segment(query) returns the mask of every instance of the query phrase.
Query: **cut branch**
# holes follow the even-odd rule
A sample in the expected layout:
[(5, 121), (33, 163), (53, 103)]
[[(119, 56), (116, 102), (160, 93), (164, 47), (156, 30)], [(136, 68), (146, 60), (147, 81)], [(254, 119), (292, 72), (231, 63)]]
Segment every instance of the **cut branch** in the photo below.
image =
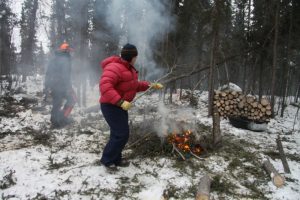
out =
[(187, 160), (186, 159), (184, 156), (178, 149), (175, 145), (176, 144), (172, 144), (173, 146), (173, 150), (174, 150), (180, 155), (183, 160)]
[[(189, 72), (181, 75), (179, 76), (172, 77), (163, 81), (164, 85), (165, 84), (178, 80), (179, 80), (183, 78), (188, 77), (190, 76), (198, 73), (209, 69), (210, 67), (211, 66), (207, 66), (200, 68), (201, 67), (199, 63), (197, 63), (195, 67)], [(229, 56), (224, 59), (223, 60), (216, 63), (216, 66), (218, 69), (219, 65), (220, 65), (236, 57), (244, 55), (249, 53), (250, 52), (257, 50), (260, 47), (254, 47), (256, 48), (252, 48), (240, 54), (236, 54), (231, 56)]]
[(128, 145), (127, 148), (128, 149), (139, 143), (144, 140), (148, 138), (152, 133), (151, 132), (146, 134), (143, 136), (143, 137), (136, 141)]

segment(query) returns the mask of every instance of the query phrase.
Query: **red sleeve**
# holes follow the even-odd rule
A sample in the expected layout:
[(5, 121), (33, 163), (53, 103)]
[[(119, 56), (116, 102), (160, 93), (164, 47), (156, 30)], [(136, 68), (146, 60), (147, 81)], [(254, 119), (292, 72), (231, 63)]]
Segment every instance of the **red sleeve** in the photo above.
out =
[(138, 84), (137, 92), (139, 92), (147, 90), (149, 88), (150, 84), (148, 81), (139, 81), (139, 86)]
[(120, 78), (120, 74), (116, 66), (112, 65), (107, 65), (109, 66), (106, 66), (102, 74), (100, 81), (100, 88), (101, 96), (104, 96), (106, 100), (113, 104), (116, 104), (121, 98), (121, 97), (118, 92), (119, 91), (116, 91), (114, 86), (119, 82)]

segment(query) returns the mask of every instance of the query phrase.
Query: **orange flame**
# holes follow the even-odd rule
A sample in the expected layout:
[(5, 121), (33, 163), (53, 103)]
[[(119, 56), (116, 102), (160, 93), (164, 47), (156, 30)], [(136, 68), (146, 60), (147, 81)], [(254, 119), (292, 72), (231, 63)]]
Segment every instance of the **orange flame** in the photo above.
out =
[(179, 134), (175, 132), (171, 134), (168, 138), (169, 143), (173, 144), (180, 150), (184, 152), (191, 152), (198, 155), (202, 152), (201, 146), (199, 144), (193, 145), (191, 145), (191, 137), (192, 133), (190, 130), (186, 130), (185, 132), (184, 130), (182, 134)]

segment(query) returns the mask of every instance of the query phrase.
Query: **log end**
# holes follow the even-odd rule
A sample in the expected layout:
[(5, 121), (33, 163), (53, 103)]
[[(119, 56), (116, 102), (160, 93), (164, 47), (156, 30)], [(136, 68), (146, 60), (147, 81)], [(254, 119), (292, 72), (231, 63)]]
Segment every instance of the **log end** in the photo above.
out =
[(284, 185), (285, 181), (285, 179), (280, 175), (275, 175), (273, 178), (273, 182), (276, 187), (282, 187)]
[(209, 195), (208, 194), (198, 193), (197, 194), (195, 200), (209, 200)]

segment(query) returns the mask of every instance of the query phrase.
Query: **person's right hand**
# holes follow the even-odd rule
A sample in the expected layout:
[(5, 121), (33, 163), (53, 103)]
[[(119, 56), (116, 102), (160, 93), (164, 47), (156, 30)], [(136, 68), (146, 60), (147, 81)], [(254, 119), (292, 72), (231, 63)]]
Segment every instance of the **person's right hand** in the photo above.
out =
[(151, 83), (150, 86), (151, 88), (158, 89), (162, 89), (163, 87), (164, 86), (160, 83)]
[(132, 104), (131, 103), (127, 101), (123, 101), (122, 105), (121, 103), (121, 108), (126, 111), (127, 111), (131, 108)]

